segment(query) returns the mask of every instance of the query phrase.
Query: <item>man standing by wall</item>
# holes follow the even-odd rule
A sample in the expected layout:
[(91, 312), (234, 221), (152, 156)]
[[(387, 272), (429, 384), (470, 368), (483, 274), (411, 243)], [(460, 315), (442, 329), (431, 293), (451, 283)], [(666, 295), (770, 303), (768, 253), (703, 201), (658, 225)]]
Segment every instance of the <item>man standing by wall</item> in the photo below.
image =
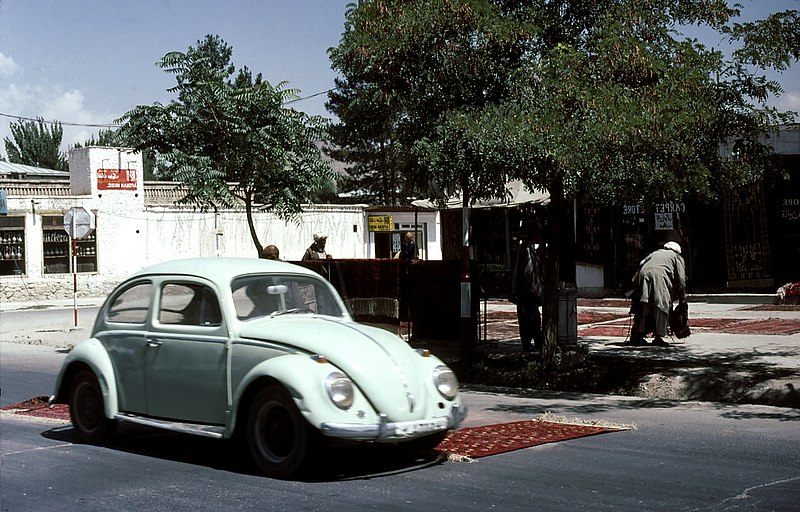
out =
[(314, 241), (305, 252), (302, 258), (302, 261), (325, 259), (331, 259), (331, 255), (326, 252), (325, 247), (327, 239), (327, 236), (321, 233), (316, 233), (313, 237)]
[(524, 352), (541, 351), (544, 345), (544, 340), (540, 310), (544, 279), (543, 270), (535, 245), (540, 239), (537, 232), (530, 232), (518, 249), (515, 266), (513, 271), (510, 301), (516, 303), (521, 344)]

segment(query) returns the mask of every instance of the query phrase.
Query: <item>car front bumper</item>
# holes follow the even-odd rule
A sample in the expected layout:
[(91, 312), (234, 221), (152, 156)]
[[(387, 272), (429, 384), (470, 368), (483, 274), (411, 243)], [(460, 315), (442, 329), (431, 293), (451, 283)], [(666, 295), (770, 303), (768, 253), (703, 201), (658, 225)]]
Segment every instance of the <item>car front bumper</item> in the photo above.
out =
[(324, 422), (321, 426), (322, 433), (327, 436), (343, 439), (385, 441), (411, 439), (446, 430), (457, 428), (466, 416), (467, 410), (465, 404), (454, 404), (449, 416), (444, 416), (405, 422), (389, 422), (386, 414), (380, 414), (380, 422), (364, 424), (332, 422)]

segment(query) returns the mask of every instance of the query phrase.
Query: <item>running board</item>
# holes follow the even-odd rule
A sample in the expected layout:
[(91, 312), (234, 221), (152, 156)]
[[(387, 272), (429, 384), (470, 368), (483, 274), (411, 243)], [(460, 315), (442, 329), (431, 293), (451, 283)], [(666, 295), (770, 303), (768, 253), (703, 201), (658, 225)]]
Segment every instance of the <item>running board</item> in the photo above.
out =
[(223, 437), (225, 427), (221, 426), (185, 423), (148, 418), (125, 413), (119, 413), (114, 416), (115, 419), (144, 425), (153, 427), (182, 433), (186, 433), (219, 439)]

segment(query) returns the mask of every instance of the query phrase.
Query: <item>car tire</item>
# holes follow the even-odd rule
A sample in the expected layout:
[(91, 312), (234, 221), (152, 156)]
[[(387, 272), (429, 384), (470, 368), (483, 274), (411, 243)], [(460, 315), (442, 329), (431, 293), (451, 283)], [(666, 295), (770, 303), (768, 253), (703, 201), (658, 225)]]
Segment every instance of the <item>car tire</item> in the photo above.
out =
[(252, 458), (259, 468), (265, 475), (275, 478), (286, 478), (300, 474), (316, 451), (316, 434), (299, 411), (291, 397), (285, 389), (279, 386), (269, 386), (259, 391), (253, 400), (248, 412), (247, 429), (247, 439)]
[(96, 443), (108, 440), (113, 436), (116, 430), (117, 421), (106, 418), (105, 413), (103, 396), (97, 379), (93, 372), (84, 369), (76, 375), (71, 384), (69, 398), (69, 408), (71, 421), (75, 430), (83, 441), (91, 443)]

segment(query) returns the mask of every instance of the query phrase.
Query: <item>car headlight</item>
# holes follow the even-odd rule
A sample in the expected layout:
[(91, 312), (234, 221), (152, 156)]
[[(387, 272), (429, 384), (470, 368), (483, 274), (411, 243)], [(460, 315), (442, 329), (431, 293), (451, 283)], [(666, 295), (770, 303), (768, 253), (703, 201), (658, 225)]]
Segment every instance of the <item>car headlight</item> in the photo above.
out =
[(352, 406), (354, 399), (354, 388), (352, 382), (347, 376), (340, 372), (333, 372), (326, 377), (325, 386), (330, 399), (337, 407), (343, 410), (347, 410)]
[(434, 368), (433, 373), (433, 380), (435, 385), (442, 396), (451, 401), (458, 393), (458, 382), (455, 374), (451, 369), (443, 365), (441, 365)]

